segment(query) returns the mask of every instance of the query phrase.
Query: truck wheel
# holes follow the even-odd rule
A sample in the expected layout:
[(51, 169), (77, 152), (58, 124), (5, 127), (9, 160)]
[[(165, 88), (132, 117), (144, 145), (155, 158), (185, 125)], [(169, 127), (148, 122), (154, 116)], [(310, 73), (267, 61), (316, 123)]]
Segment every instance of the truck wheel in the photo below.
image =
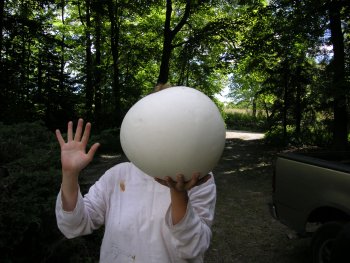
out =
[(332, 250), (332, 254), (331, 258), (332, 262), (341, 263), (349, 263), (350, 261), (350, 222), (346, 222), (348, 223), (345, 223), (341, 231), (338, 235), (334, 242), (333, 248)]
[(326, 223), (317, 229), (312, 238), (311, 246), (312, 252), (312, 263), (331, 263), (331, 254), (334, 242), (337, 236), (343, 227), (343, 223), (339, 222), (330, 222)]

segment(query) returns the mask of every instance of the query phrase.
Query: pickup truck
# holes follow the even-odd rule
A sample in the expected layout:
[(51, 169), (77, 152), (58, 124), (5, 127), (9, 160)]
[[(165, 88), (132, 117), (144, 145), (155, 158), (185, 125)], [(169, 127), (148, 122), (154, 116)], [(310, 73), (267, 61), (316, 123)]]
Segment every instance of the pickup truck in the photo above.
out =
[[(274, 217), (294, 231), (301, 237), (312, 236), (311, 243), (312, 263), (326, 263), (331, 262), (335, 249), (336, 245), (339, 246), (339, 242), (345, 242), (337, 238), (345, 229), (349, 229), (350, 219), (350, 152), (337, 152), (289, 153), (278, 153), (274, 165), (272, 203), (272, 213)], [(350, 244), (350, 240), (347, 240), (347, 244)]]

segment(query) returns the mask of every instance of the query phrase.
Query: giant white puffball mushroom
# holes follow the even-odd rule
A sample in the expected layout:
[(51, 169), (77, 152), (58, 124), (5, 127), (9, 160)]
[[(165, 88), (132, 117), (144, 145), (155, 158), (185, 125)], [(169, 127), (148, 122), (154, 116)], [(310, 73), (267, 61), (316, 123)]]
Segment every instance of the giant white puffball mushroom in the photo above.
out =
[(145, 173), (153, 177), (166, 178), (164, 177), (169, 176), (175, 179), (177, 174), (183, 174), (186, 180), (190, 180), (194, 172), (198, 172), (203, 176), (209, 173), (217, 164), (222, 154), (224, 148), (226, 131), (224, 122), (220, 113), (217, 107), (211, 99), (201, 92), (192, 88), (180, 86), (165, 89), (147, 96), (143, 98), (133, 105), (124, 117), (121, 127), (120, 134), (120, 139), (122, 148), (125, 154), (133, 164)]

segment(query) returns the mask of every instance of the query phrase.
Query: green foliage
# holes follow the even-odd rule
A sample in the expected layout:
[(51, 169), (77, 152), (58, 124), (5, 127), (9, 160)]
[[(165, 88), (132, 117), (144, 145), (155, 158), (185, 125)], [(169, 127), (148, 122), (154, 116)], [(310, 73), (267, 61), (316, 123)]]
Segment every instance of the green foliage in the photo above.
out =
[(101, 143), (99, 148), (98, 153), (107, 153), (111, 154), (112, 153), (117, 154), (115, 153), (120, 153), (122, 150), (120, 142), (120, 129), (118, 128), (112, 128), (101, 131), (99, 134), (91, 136), (91, 140), (90, 140), (92, 143), (97, 142)]
[(18, 262), (39, 261), (44, 258), (51, 245), (60, 237), (56, 224), (56, 220), (54, 212), (55, 202), (57, 193), (60, 186), (60, 174), (58, 170), (51, 169), (38, 171), (35, 171), (35, 167), (27, 170), (10, 170), (10, 175), (5, 178), (1, 178), (0, 207), (0, 249), (3, 261)]
[(59, 236), (55, 221), (55, 217), (53, 210), (55, 204), (56, 196), (60, 186), (59, 151), (53, 134), (46, 129), (40, 122), (33, 123), (21, 123), (13, 125), (6, 125), (0, 124), (0, 151), (1, 165), (8, 169), (9, 175), (0, 177), (0, 252), (4, 260), (24, 262), (30, 259), (37, 261), (45, 256), (45, 254), (49, 247)]
[(262, 116), (263, 115), (254, 116), (251, 114), (244, 112), (243, 112), (226, 111), (225, 121), (227, 128), (227, 129), (238, 130), (250, 131), (257, 132), (265, 132), (266, 130), (266, 117)]
[[(9, 175), (0, 174), (0, 250), (2, 262), (97, 262), (99, 257), (99, 250), (103, 233), (103, 228), (89, 237), (81, 237), (71, 240), (64, 238), (57, 227), (54, 209), (57, 195), (60, 188), (61, 178), (59, 147), (54, 135), (40, 122), (20, 123), (12, 125), (0, 124), (0, 166), (8, 169)], [(111, 129), (103, 132), (97, 137), (108, 146), (105, 151), (115, 151), (116, 144), (108, 144), (107, 141), (111, 142), (117, 137), (118, 130)]]
[(292, 136), (292, 129), (291, 127), (287, 127), (286, 132), (286, 134), (285, 134), (282, 126), (278, 126), (276, 127), (268, 130), (268, 131), (265, 135), (265, 142), (270, 145), (279, 146), (286, 146), (290, 140)]
[[(249, 5), (240, 9), (241, 13), (233, 19), (237, 26), (232, 33), (232, 49), (226, 54), (229, 59), (235, 58), (238, 63), (232, 63), (231, 82), (231, 96), (243, 105), (261, 107), (267, 113), (272, 136), (276, 138), (282, 128), (283, 139), (291, 143), (300, 143), (305, 140), (309, 143), (327, 143), (331, 123), (327, 123), (315, 129), (316, 118), (308, 119), (316, 111), (321, 112), (334, 98), (348, 96), (348, 87), (343, 86), (343, 90), (336, 90), (332, 84), (334, 73), (333, 51), (331, 50), (332, 42), (327, 24), (329, 20), (326, 1), (301, 1), (272, 0), (268, 5)], [(342, 23), (348, 24), (350, 16), (340, 12)], [(344, 40), (344, 51), (349, 50), (350, 46)], [(348, 27), (343, 27), (345, 36)], [(292, 131), (290, 136), (286, 129)], [(335, 117), (331, 122), (337, 122)], [(344, 4), (342, 11), (346, 9)], [(349, 76), (349, 70), (345, 76)], [(346, 121), (342, 120), (343, 126)], [(320, 136), (317, 140), (315, 135)]]
[[(139, 99), (150, 92), (156, 83), (160, 68), (164, 38), (164, 24), (166, 16), (166, 6), (164, 1), (27, 1), (10, 0), (3, 3), (0, 45), (0, 121), (8, 123), (41, 120), (51, 129), (65, 125), (67, 121), (82, 116), (101, 130), (119, 126), (122, 116)], [(350, 16), (349, 8), (344, 1), (339, 1), (339, 13), (342, 25), (344, 45), (344, 76), (337, 89), (333, 88), (336, 74), (329, 28), (329, 7), (336, 3), (331, 1), (312, 1), (261, 0), (257, 1), (191, 1), (190, 15), (181, 29), (171, 37), (169, 82), (174, 85), (187, 85), (201, 90), (211, 98), (225, 87), (230, 87), (232, 98), (246, 107), (256, 107), (265, 110), (271, 127), (293, 125), (298, 130), (313, 130), (304, 120), (310, 111), (319, 111), (320, 106), (331, 103), (334, 96), (348, 97), (350, 64), (349, 26)], [(182, 1), (172, 1), (172, 15), (170, 21), (170, 30), (174, 30), (183, 16), (186, 3)], [(10, 155), (1, 158), (14, 158)]]
[(295, 131), (295, 127), (291, 126), (287, 126), (286, 133), (281, 125), (270, 128), (265, 134), (265, 142), (270, 145), (281, 146), (285, 146), (289, 145), (298, 147), (311, 145), (313, 146), (326, 147), (324, 148), (330, 147), (332, 140), (332, 132), (328, 129), (329, 125), (325, 122), (317, 122), (312, 126), (308, 126), (308, 128), (303, 130), (299, 135)]
[(52, 168), (57, 168), (59, 164), (58, 146), (55, 140), (54, 134), (46, 129), (42, 122), (34, 122), (32, 123), (20, 123), (12, 125), (5, 125), (0, 122), (0, 164), (6, 164), (17, 169), (26, 170), (34, 167), (37, 171), (39, 167), (42, 170)]

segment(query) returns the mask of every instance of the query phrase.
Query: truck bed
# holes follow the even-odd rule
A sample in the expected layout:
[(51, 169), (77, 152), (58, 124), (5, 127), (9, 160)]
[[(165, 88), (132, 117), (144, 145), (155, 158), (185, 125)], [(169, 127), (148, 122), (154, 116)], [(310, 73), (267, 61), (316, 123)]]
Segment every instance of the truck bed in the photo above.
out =
[(323, 151), (318, 152), (304, 152), (282, 153), (278, 154), (278, 158), (279, 157), (304, 163), (321, 167), (345, 172), (350, 173), (350, 152), (339, 152)]

